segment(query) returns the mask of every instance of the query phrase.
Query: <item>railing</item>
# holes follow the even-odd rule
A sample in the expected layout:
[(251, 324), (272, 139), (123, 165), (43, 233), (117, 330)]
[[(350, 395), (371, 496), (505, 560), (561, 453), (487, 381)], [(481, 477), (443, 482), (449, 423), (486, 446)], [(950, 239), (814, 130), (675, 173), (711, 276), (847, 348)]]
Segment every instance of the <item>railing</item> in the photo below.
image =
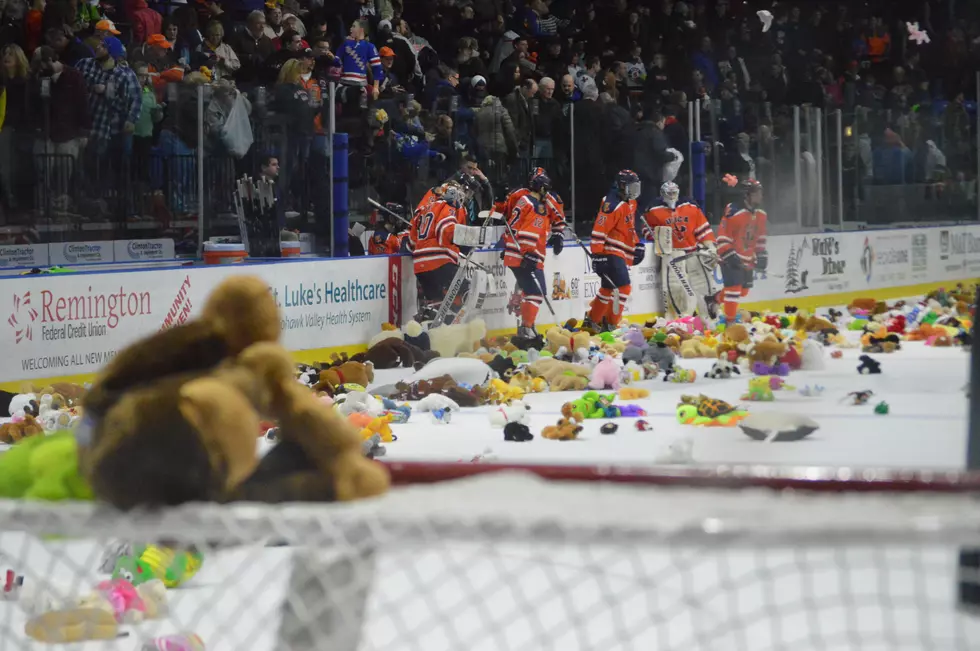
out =
[[(637, 149), (650, 128), (629, 123), (627, 107), (580, 103), (563, 105), (549, 126), (542, 123), (551, 108), (536, 99), (529, 103), (531, 138), (517, 147), (502, 105), (437, 101), (422, 109), (430, 117), (425, 125), (395, 100), (378, 101), (359, 120), (340, 113), (322, 121), (324, 133), (283, 114), (271, 99), (274, 89), (249, 89), (247, 133), (227, 134), (228, 100), (235, 92), (226, 87), (180, 84), (165, 88), (166, 111), (152, 138), (119, 138), (98, 155), (92, 141), (77, 154), (48, 142), (44, 132), (6, 128), (0, 162), (3, 206), (0, 241), (68, 241), (165, 236), (177, 240), (178, 252), (195, 253), (203, 237), (237, 233), (232, 198), (233, 181), (243, 174), (258, 175), (268, 155), (278, 157), (282, 225), (316, 234), (323, 250), (328, 248), (336, 207), (331, 192), (331, 125), (349, 134), (347, 186), (351, 224), (370, 221), (370, 199), (413, 206), (429, 188), (458, 170), (462, 155), (475, 156), (499, 197), (523, 184), (531, 167), (547, 168), (577, 230), (585, 234), (617, 170), (635, 168), (644, 183), (641, 205), (656, 199), (665, 171), (649, 167), (650, 153)], [(976, 102), (931, 102), (909, 110), (862, 108), (845, 109), (744, 104), (727, 98), (668, 107), (667, 143), (685, 157), (673, 180), (699, 201), (711, 221), (717, 223), (727, 203), (740, 197), (724, 180), (726, 175), (753, 176), (763, 182), (773, 230), (784, 233), (874, 227), (906, 223), (978, 221), (978, 119)], [(248, 136), (254, 141), (243, 156), (232, 155), (229, 138)], [(698, 151), (692, 141), (703, 143), (703, 162)], [(329, 114), (329, 98), (319, 115)]]

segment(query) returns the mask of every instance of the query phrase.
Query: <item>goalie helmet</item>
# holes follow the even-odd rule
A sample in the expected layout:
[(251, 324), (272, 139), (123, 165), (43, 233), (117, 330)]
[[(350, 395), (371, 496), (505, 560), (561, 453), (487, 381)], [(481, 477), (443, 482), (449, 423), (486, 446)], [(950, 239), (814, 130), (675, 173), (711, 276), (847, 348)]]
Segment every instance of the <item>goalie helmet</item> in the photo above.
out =
[(552, 180), (543, 167), (536, 167), (530, 174), (528, 182), (528, 188), (530, 191), (539, 193), (543, 195), (552, 189)]
[(617, 173), (615, 183), (615, 187), (622, 199), (627, 201), (639, 199), (641, 190), (641, 184), (638, 176), (633, 170), (625, 169)]
[(668, 181), (662, 185), (660, 192), (662, 198), (668, 207), (672, 209), (676, 208), (680, 190), (676, 183)]
[(464, 191), (457, 185), (453, 184), (451, 185), (447, 184), (441, 196), (441, 200), (452, 207), (458, 209), (463, 207), (465, 200)]

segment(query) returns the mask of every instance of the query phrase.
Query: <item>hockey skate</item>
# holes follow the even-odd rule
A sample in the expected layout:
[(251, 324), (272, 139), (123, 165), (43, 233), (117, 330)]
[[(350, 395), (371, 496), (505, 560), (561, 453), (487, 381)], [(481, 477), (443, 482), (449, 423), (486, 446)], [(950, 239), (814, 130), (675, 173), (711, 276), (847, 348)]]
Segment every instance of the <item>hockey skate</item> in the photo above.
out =
[(579, 329), (588, 333), (593, 336), (598, 334), (603, 331), (600, 326), (593, 321), (590, 317), (586, 316), (579, 325)]
[(511, 338), (511, 343), (520, 350), (528, 350), (532, 348), (540, 350), (544, 347), (544, 343), (543, 336), (537, 332), (535, 328), (527, 326), (519, 326), (515, 336)]

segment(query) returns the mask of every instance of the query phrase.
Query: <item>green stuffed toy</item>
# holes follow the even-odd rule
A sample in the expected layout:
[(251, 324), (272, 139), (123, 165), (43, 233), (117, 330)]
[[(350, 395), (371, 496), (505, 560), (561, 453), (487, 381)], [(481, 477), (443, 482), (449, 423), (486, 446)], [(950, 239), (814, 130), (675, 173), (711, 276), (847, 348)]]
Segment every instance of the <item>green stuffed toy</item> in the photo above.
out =
[(615, 394), (602, 395), (595, 391), (588, 391), (581, 396), (583, 397), (571, 402), (573, 411), (581, 414), (585, 419), (598, 419), (606, 417), (605, 408), (611, 405), (616, 398)]
[(44, 436), (34, 436), (21, 440), (0, 456), (0, 498), (46, 500), (50, 501), (71, 500), (93, 500), (94, 496), (90, 487), (79, 471), (77, 445), (74, 432), (66, 431)]
[(124, 579), (136, 586), (154, 579), (160, 579), (167, 588), (176, 588), (194, 576), (203, 564), (203, 556), (195, 550), (179, 550), (169, 547), (154, 545), (141, 545), (132, 550), (132, 555), (123, 555), (116, 559), (112, 575), (112, 579)]

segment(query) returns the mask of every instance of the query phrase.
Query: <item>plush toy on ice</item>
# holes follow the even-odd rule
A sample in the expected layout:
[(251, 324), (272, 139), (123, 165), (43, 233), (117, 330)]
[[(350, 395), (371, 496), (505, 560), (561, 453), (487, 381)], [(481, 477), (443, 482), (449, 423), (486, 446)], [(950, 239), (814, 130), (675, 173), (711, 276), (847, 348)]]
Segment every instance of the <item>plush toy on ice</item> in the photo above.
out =
[[(279, 344), (280, 314), (265, 279), (235, 274), (221, 282), (206, 301), (198, 319), (155, 333), (122, 349), (102, 371), (85, 397), (85, 416), (77, 430), (81, 468), (98, 498), (121, 508), (164, 506), (193, 501), (315, 501), (348, 500), (382, 494), (390, 485), (386, 468), (364, 456), (360, 433), (298, 381), (290, 354)], [(256, 434), (261, 420), (277, 421), (280, 441), (260, 461), (256, 453)], [(319, 380), (336, 387), (345, 381), (334, 372)]]

